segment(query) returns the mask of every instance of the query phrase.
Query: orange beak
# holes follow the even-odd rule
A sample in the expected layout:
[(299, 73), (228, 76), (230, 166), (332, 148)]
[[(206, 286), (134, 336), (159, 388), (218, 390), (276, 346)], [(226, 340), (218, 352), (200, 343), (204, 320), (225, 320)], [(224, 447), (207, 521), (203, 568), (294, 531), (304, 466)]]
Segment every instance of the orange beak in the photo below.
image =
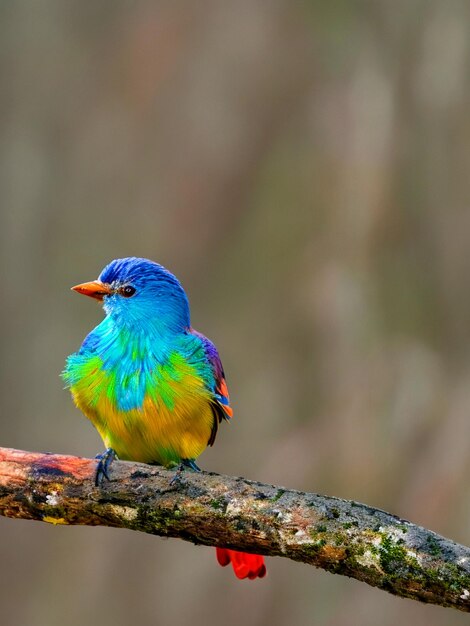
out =
[(103, 283), (99, 281), (93, 281), (91, 282), (83, 283), (70, 288), (79, 293), (96, 299), (102, 301), (104, 296), (112, 294), (113, 292), (112, 288), (107, 284)]

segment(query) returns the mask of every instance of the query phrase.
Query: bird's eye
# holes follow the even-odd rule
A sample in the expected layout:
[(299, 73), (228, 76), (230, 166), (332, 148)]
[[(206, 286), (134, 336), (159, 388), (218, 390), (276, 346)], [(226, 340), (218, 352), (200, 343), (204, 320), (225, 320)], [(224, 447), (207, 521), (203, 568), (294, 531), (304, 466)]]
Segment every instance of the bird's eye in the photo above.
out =
[(125, 297), (128, 298), (132, 296), (136, 293), (136, 289), (132, 286), (130, 285), (126, 285), (119, 290), (120, 294)]

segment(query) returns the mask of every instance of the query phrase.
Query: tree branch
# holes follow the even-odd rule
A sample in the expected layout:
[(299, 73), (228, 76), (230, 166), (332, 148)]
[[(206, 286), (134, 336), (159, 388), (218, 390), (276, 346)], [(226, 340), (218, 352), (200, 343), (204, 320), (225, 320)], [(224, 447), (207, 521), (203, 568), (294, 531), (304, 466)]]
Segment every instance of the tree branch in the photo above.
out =
[(334, 573), (350, 576), (396, 595), (470, 612), (470, 549), (390, 514), (356, 502), (286, 489), (238, 478), (208, 473), (185, 473), (180, 482), (169, 484), (175, 472), (148, 465), (115, 461), (112, 467), (112, 480), (97, 488), (93, 483), (96, 461), (76, 457), (29, 452), (0, 448), (0, 514), (8, 517), (38, 520), (56, 524), (99, 525), (126, 528), (167, 537), (175, 537), (198, 544), (224, 547), (272, 556), (280, 556), (307, 563)]

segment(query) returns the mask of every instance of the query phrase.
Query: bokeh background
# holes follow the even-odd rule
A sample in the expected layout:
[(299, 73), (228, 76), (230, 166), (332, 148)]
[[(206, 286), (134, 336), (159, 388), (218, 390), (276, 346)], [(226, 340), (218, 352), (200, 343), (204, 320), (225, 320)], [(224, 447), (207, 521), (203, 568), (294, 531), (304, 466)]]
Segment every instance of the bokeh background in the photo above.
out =
[[(102, 449), (98, 435), (73, 406), (59, 378), (64, 360), (103, 315), (98, 307), (68, 291), (70, 286), (96, 277), (105, 262), (132, 254), (158, 260), (178, 275), (190, 296), (194, 326), (215, 340), (224, 359), (236, 417), (199, 461), (207, 469), (362, 501), (412, 520), (463, 543), (470, 544), (470, 5), (466, 0), (313, 0), (307, 3), (278, 0), (171, 2), (21, 0), (0, 5), (0, 89), (1, 323), (1, 446), (92, 456)], [(270, 559), (268, 579), (242, 583), (216, 565), (213, 550), (114, 529), (56, 527), (1, 518), (0, 523), (0, 600), (2, 623), (9, 626), (176, 624), (367, 626), (404, 624), (457, 626), (468, 622), (465, 614), (394, 598), (362, 584), (282, 559)]]

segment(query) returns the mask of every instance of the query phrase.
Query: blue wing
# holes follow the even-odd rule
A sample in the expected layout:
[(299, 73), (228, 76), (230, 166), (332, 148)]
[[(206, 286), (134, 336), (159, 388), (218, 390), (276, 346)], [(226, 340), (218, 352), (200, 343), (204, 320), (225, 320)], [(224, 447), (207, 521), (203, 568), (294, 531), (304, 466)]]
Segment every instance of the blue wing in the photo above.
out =
[(224, 372), (221, 360), (217, 348), (206, 336), (191, 328), (190, 333), (201, 340), (208, 363), (210, 364), (214, 375), (215, 387), (213, 391), (214, 395), (214, 402), (213, 406), (214, 412), (214, 423), (208, 445), (213, 445), (217, 432), (219, 423), (223, 420), (230, 420), (233, 415), (233, 411), (230, 405), (230, 400)]

